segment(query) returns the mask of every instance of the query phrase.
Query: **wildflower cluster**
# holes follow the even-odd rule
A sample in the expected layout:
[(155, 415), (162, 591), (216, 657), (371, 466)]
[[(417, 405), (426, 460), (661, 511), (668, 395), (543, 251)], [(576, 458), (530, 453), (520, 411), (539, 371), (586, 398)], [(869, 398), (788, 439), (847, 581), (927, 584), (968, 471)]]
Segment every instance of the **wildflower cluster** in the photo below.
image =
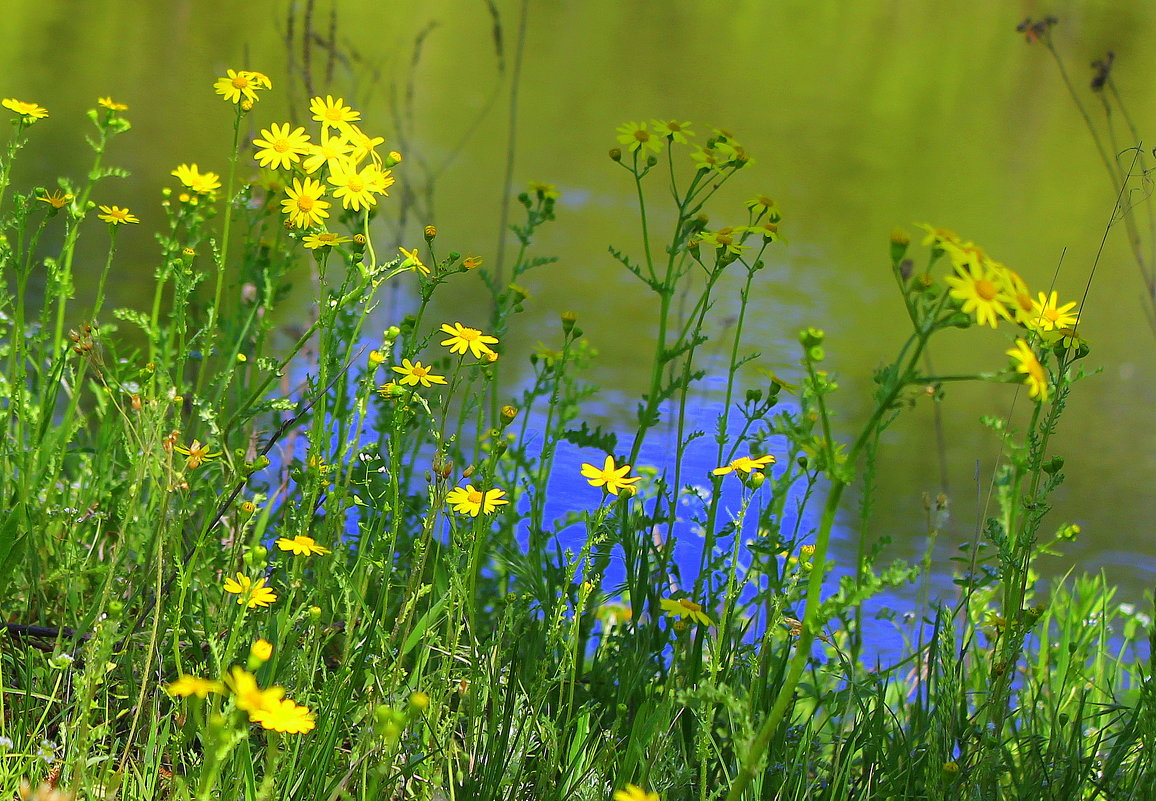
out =
[[(932, 248), (933, 259), (945, 254), (953, 270), (944, 279), (949, 289), (948, 294), (952, 304), (977, 324), (995, 329), (1001, 321), (1018, 325), (1028, 338), (1017, 338), (1013, 347), (1005, 352), (1013, 359), (1014, 369), (1023, 375), (1031, 398), (1044, 403), (1050, 397), (1047, 372), (1031, 342), (1060, 343), (1061, 351), (1079, 347), (1075, 331), (1079, 318), (1075, 302), (1060, 305), (1057, 292), (1032, 294), (1023, 278), (1013, 270), (989, 256), (982, 247), (962, 239), (950, 230), (919, 224), (925, 233), (922, 245)], [(905, 234), (893, 238), (893, 246), (905, 247)]]
[[(344, 98), (313, 97), (310, 103), (313, 121), (319, 124), (315, 141), (303, 125), (293, 129), (289, 123), (269, 125), (253, 143), (257, 162), (262, 167), (286, 173), (286, 198), (281, 201), (282, 210), (291, 226), (303, 229), (323, 229), (333, 203), (326, 199), (327, 190), (347, 210), (358, 213), (372, 209), (394, 182), (390, 168), (402, 159), (396, 152), (381, 156), (376, 149), (386, 140), (366, 133), (357, 124), (361, 119), (361, 113), (344, 103)], [(342, 241), (327, 230), (311, 231), (312, 237), (306, 244), (312, 248), (330, 246)]]
[[(264, 689), (260, 688), (254, 675), (239, 666), (233, 666), (221, 681), (216, 681), (185, 674), (167, 686), (167, 692), (174, 697), (194, 697), (205, 699), (210, 694), (225, 695), (232, 699), (236, 709), (246, 712), (250, 721), (268, 730), (296, 734), (309, 732), (316, 726), (315, 717), (309, 708), (284, 697), (285, 690), (277, 685)], [(272, 649), (268, 643), (262, 640), (254, 644), (252, 652), (257, 662), (267, 661)]]

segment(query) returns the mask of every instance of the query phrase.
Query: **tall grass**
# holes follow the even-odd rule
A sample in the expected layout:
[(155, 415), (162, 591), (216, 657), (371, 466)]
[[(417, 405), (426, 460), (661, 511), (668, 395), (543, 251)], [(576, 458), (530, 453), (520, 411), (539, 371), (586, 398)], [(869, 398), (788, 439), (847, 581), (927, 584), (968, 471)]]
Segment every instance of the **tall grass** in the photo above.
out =
[[(1072, 577), (1041, 590), (1035, 559), (1079, 530), (1045, 516), (1064, 464), (1048, 447), (1088, 352), (1071, 307), (1029, 293), (1023, 279), (953, 232), (929, 227), (918, 250), (897, 230), (879, 264), (891, 275), (912, 331), (877, 375), (871, 415), (851, 440), (838, 442), (831, 421), (840, 399), (820, 328), (800, 332), (797, 386), (779, 377), (745, 387), (743, 368), (761, 357), (744, 344), (751, 286), (781, 243), (781, 210), (762, 194), (738, 209), (716, 208), (718, 190), (753, 161), (730, 132), (694, 135), (688, 122), (626, 123), (610, 158), (638, 199), (639, 240), (610, 254), (651, 293), (655, 333), (633, 430), (624, 435), (589, 425), (583, 406), (596, 390), (581, 374), (595, 356), (575, 315), (564, 314), (515, 385), (504, 354), (509, 323), (528, 301), (519, 279), (545, 262), (534, 241), (559, 210), (555, 187), (536, 183), (521, 195), (515, 262), (500, 279), (472, 249), (431, 226), (397, 255), (374, 245), (374, 216), (388, 212), (393, 171), (404, 181), (402, 154), (384, 154), (352, 109), (315, 98), (310, 141), (268, 127), (256, 153), (277, 168), (258, 173), (237, 136), (226, 181), (186, 164), (141, 226), (159, 230), (155, 290), (146, 308), (105, 308), (103, 288), (117, 274), (116, 245), (136, 216), (112, 206), (119, 172), (104, 165), (130, 124), (113, 101), (92, 112), (94, 167), (82, 183), (61, 178), (59, 193), (10, 185), (12, 160), (43, 124), (36, 106), (6, 100), (14, 124), (0, 172), (4, 281), (0, 567), (6, 634), (0, 643), (0, 792), (35, 797), (230, 799), (777, 799), (1152, 798), (1155, 694), (1144, 615), (1118, 605), (1101, 577)], [(940, 402), (955, 381), (1005, 382), (1027, 414), (985, 420), (1006, 448), (991, 511), (956, 561), (954, 596), (931, 597), (932, 548), (920, 564), (882, 563), (868, 541), (836, 579), (831, 543), (847, 487), (871, 485), (882, 432), (910, 405)], [(1011, 333), (983, 375), (926, 374), (923, 353), (942, 332), (980, 324)], [(902, 657), (883, 665), (872, 648), (863, 606), (879, 593), (917, 582), (920, 601)], [(706, 374), (724, 276), (740, 285), (714, 430), (695, 430), (693, 404)], [(239, 71), (217, 81), (223, 110), (262, 129), (263, 74)], [(468, 280), (490, 295), (490, 316), (435, 320), (430, 305), (442, 285)], [(80, 237), (107, 241), (109, 258), (95, 299), (76, 300), (72, 276)], [(317, 296), (293, 343), (277, 340), (290, 282), (307, 271)], [(383, 330), (373, 313), (384, 287), (402, 282), (413, 311)], [(641, 465), (647, 443), (674, 432), (664, 463)], [(718, 469), (699, 475), (686, 456), (706, 444)], [(678, 544), (701, 534), (700, 563), (676, 559)], [(928, 500), (928, 539), (935, 540), (945, 499)], [(712, 228), (707, 210), (733, 223)]]

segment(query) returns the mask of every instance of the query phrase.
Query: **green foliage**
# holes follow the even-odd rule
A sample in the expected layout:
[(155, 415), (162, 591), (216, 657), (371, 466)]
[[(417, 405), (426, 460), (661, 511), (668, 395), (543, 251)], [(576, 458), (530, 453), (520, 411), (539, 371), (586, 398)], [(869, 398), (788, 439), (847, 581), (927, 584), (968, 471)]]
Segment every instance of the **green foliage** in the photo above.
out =
[[(913, 332), (876, 376), (871, 414), (850, 439), (833, 424), (839, 382), (822, 366), (833, 343), (816, 327), (800, 332), (797, 385), (768, 372), (748, 389), (745, 375), (765, 358), (743, 345), (751, 283), (781, 242), (779, 207), (762, 195), (746, 203), (744, 224), (708, 229), (704, 208), (750, 157), (729, 132), (691, 146), (685, 124), (623, 125), (612, 161), (626, 173), (639, 201), (640, 243), (610, 250), (652, 297), (656, 331), (630, 444), (584, 417), (595, 388), (581, 374), (596, 354), (570, 314), (531, 359), (525, 381), (505, 382), (509, 323), (529, 297), (514, 281), (552, 260), (533, 253), (541, 226), (555, 222), (557, 191), (539, 183), (518, 198), (526, 218), (511, 228), (520, 247), (507, 279), (455, 251), (439, 258), (444, 231), (425, 230), (426, 249), (377, 256), (369, 223), (379, 207), (346, 209), (297, 231), (282, 225), (284, 186), (301, 174), (244, 178), (238, 133), (223, 196), (203, 174), (166, 193), (153, 296), (143, 309), (101, 311), (122, 225), (107, 222), (107, 263), (91, 306), (72, 297), (72, 269), (79, 237), (101, 236), (91, 192), (126, 173), (102, 163), (112, 139), (130, 128), (117, 109), (95, 112), (94, 167), (57, 207), (42, 192), (7, 193), (12, 160), (35, 128), (19, 115), (0, 170), (3, 271), (0, 574), (6, 621), (0, 656), (0, 793), (47, 778), (88, 798), (608, 799), (631, 783), (668, 799), (904, 799), (1148, 797), (1153, 792), (1156, 683), (1141, 648), (1150, 620), (1118, 603), (1101, 577), (1076, 577), (1040, 591), (1036, 561), (1079, 532), (1065, 523), (1041, 541), (1051, 493), (1063, 482), (1063, 461), (1047, 450), (1086, 350), (1030, 318), (996, 315), (1017, 342), (1012, 368), (976, 375), (927, 375), (923, 356), (934, 336), (983, 320), (974, 282), (1013, 280), (969, 242), (930, 227), (927, 267), (913, 271), (905, 233), (891, 240), (891, 271)], [(948, 499), (928, 500), (927, 548), (922, 563), (882, 562), (886, 541), (870, 529), (881, 432), (913, 404), (939, 401), (958, 379), (1017, 384), (1032, 396), (1027, 422), (989, 418), (1006, 454), (981, 538), (955, 556), (955, 596), (929, 599), (929, 569)], [(740, 283), (717, 419), (708, 433), (690, 423), (703, 381), (720, 369), (705, 351), (726, 274)], [(491, 302), (485, 331), (429, 322), (431, 300), (442, 285), (475, 280)], [(884, 610), (907, 644), (890, 664), (875, 654), (868, 602), (915, 584), (919, 599), (910, 621)], [(854, 562), (831, 547), (845, 488), (863, 489)], [(380, 333), (371, 329), (383, 286), (406, 281), (413, 311)], [(292, 281), (314, 288), (309, 317), (283, 338)], [(655, 197), (671, 204), (667, 235), (655, 233)], [(708, 452), (717, 470), (692, 474), (690, 451)], [(670, 443), (659, 465), (638, 464), (659, 437)], [(676, 558), (676, 548), (701, 537), (699, 564)], [(29, 287), (35, 273), (48, 289), (38, 306)], [(217, 90), (263, 77), (242, 71)], [(306, 250), (309, 237), (350, 234)]]

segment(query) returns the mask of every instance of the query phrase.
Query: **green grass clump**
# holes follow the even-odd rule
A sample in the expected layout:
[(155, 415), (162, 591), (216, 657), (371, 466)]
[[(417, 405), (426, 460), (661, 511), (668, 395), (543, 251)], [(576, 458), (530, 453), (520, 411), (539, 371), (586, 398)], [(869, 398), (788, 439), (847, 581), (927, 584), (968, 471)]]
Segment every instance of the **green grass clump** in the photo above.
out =
[[(258, 72), (232, 71), (215, 85), (236, 116), (226, 177), (179, 164), (159, 218), (139, 215), (159, 232), (154, 294), (145, 309), (104, 307), (118, 244), (139, 218), (119, 205), (106, 155), (129, 126), (123, 106), (105, 98), (91, 115), (94, 165), (83, 181), (29, 189), (10, 186), (14, 158), (48, 112), (12, 99), (13, 130), (0, 170), (3, 273), (0, 583), (6, 630), (0, 645), (0, 792), (33, 797), (228, 799), (793, 799), (1148, 798), (1156, 794), (1152, 664), (1139, 659), (1147, 619), (1117, 604), (1102, 578), (1074, 578), (1039, 594), (1035, 560), (1077, 527), (1044, 528), (1049, 496), (1063, 480), (1062, 461), (1047, 449), (1089, 346), (1076, 331), (1079, 315), (950, 231), (927, 227), (918, 267), (906, 232), (893, 233), (888, 260), (912, 333), (876, 376), (872, 410), (860, 431), (840, 442), (832, 427), (835, 378), (823, 368), (828, 341), (817, 327), (799, 333), (798, 386), (772, 375), (749, 389), (739, 379), (761, 355), (743, 348), (751, 286), (781, 241), (782, 212), (768, 196), (753, 197), (728, 226), (710, 227), (705, 211), (723, 185), (753, 161), (732, 134), (717, 130), (697, 146), (689, 122), (626, 123), (610, 156), (637, 191), (641, 239), (635, 253), (612, 247), (611, 254), (654, 295), (656, 333), (633, 433), (622, 440), (582, 417), (594, 387), (580, 375), (594, 355), (574, 314), (564, 314), (515, 386), (506, 367), (509, 323), (528, 299), (518, 280), (549, 260), (534, 254), (537, 231), (555, 219), (557, 190), (537, 183), (519, 197), (525, 218), (511, 229), (520, 248), (508, 273), (442, 245), (448, 234), (426, 226), (423, 247), (375, 248), (373, 222), (404, 164), (343, 100), (314, 98), (309, 129), (256, 122), (257, 173), (242, 136), (272, 81)], [(927, 554), (921, 564), (880, 563), (881, 543), (863, 540), (836, 579), (831, 541), (844, 490), (858, 483), (869, 500), (881, 433), (913, 403), (938, 401), (955, 380), (1003, 382), (1024, 395), (1025, 421), (985, 420), (1006, 447), (990, 514), (957, 561), (953, 598), (928, 599), (928, 570), (946, 499), (928, 500)], [(933, 375), (923, 365), (932, 338), (979, 324), (1013, 333), (984, 375)], [(918, 582), (920, 602), (905, 653), (892, 664), (875, 664), (863, 605), (877, 595)], [(715, 430), (694, 430), (691, 404), (713, 365), (705, 350), (719, 302), (737, 304)], [(430, 302), (443, 284), (480, 279), (489, 301), (485, 319), (431, 321)], [(72, 283), (82, 236), (108, 244), (95, 298), (78, 304)], [(292, 343), (277, 339), (291, 281), (307, 273), (317, 297)], [(400, 281), (414, 298), (414, 312), (380, 332), (371, 316), (385, 288)], [(678, 443), (660, 465), (639, 464), (657, 431)], [(677, 544), (701, 535), (700, 564), (676, 560)], [(693, 448), (718, 467), (702, 476), (687, 465)]]

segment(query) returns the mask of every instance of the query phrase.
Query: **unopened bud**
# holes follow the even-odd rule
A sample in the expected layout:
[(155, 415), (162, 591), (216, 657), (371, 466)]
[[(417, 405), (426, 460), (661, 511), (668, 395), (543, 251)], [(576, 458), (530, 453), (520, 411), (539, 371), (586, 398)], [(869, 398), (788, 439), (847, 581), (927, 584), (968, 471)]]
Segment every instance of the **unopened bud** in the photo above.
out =
[(897, 263), (902, 259), (906, 252), (910, 243), (910, 239), (906, 231), (900, 228), (897, 228), (892, 231), (890, 239), (890, 252), (893, 263)]
[(616, 162), (620, 162), (622, 157), (622, 151), (618, 148), (612, 148), (609, 152), (609, 156), (612, 160)]
[(502, 407), (501, 412), (502, 427), (504, 428), (514, 421), (518, 414), (518, 409), (511, 405), (506, 405)]
[(799, 336), (800, 343), (807, 349), (815, 347), (821, 344), (826, 334), (821, 329), (810, 327), (800, 331)]
[(452, 461), (444, 458), (439, 455), (434, 459), (432, 467), (435, 474), (442, 480), (447, 480), (452, 473), (454, 465)]
[(561, 313), (561, 319), (563, 330), (566, 335), (570, 335), (574, 328), (577, 318), (577, 313), (568, 310)]
[(428, 241), (434, 239), (437, 235), (437, 230), (436, 226), (432, 225), (426, 225), (423, 230), (425, 239)]

